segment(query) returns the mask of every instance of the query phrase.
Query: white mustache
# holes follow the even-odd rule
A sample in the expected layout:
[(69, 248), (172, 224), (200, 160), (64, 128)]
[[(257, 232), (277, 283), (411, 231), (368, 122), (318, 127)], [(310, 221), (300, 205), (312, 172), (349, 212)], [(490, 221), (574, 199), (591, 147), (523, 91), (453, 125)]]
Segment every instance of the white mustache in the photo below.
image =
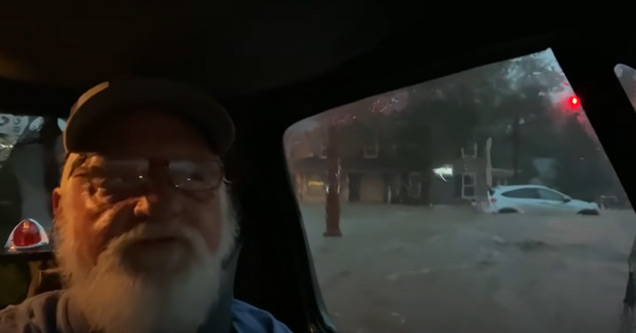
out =
[(132, 229), (111, 240), (106, 247), (106, 249), (102, 255), (121, 255), (124, 250), (129, 246), (140, 241), (165, 238), (175, 238), (183, 241), (192, 247), (195, 252), (195, 258), (203, 258), (211, 255), (207, 249), (206, 242), (196, 230), (186, 224), (171, 223), (171, 224), (148, 222), (143, 222), (136, 226)]
[(143, 222), (119, 237), (123, 236), (129, 239), (134, 240), (154, 239), (161, 238), (179, 238), (188, 239), (190, 236), (188, 232), (183, 231), (189, 227), (183, 225), (179, 226), (174, 224), (164, 225), (165, 224), (159, 225), (152, 222)]

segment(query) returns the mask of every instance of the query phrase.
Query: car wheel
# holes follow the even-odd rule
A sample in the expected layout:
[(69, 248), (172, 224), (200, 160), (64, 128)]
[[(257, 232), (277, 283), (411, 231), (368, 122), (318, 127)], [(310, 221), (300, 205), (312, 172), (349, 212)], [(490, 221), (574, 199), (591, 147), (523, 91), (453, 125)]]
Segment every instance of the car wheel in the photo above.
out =
[(592, 209), (585, 209), (587, 210), (583, 210), (577, 213), (580, 215), (600, 215), (600, 212), (598, 210)]
[(507, 214), (518, 213), (518, 211), (514, 209), (510, 208), (503, 208), (498, 211), (498, 213), (503, 214)]

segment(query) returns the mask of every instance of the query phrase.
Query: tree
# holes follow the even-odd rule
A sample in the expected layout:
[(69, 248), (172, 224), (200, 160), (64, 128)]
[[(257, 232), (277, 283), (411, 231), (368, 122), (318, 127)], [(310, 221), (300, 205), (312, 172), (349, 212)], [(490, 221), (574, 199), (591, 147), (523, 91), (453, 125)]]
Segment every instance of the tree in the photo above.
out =
[[(534, 128), (554, 135), (551, 120), (554, 110), (549, 99), (550, 94), (560, 92), (567, 88), (565, 77), (550, 52), (540, 53), (487, 65), (408, 88), (409, 94), (408, 104), (403, 111), (393, 115), (398, 118), (395, 139), (399, 147), (400, 163), (422, 171), (427, 171), (435, 165), (447, 162), (457, 157), (461, 148), (476, 142), (484, 142), (489, 137), (498, 137), (503, 144), (496, 145), (501, 164), (510, 166), (515, 170), (523, 169), (533, 170), (531, 152), (548, 149), (547, 144), (540, 141), (548, 136), (536, 136), (526, 130)], [(425, 178), (430, 177), (432, 173), (424, 172)], [(528, 172), (525, 179), (532, 175)], [(502, 156), (506, 161), (501, 163)]]
[(326, 201), (325, 209), (326, 215), (326, 230), (323, 235), (326, 237), (341, 237), (342, 235), (340, 228), (340, 171), (339, 144), (337, 136), (338, 129), (334, 123), (328, 128), (327, 157), (327, 178)]
[[(518, 91), (503, 96), (501, 102), (496, 109), (505, 125), (505, 130), (500, 132), (496, 138), (500, 143), (492, 150), (496, 159), (492, 160), (499, 165), (510, 167), (514, 171), (514, 183), (525, 183), (534, 176), (532, 161), (535, 157), (554, 155), (554, 137), (556, 133), (549, 115), (555, 111), (550, 102), (542, 92), (544, 88), (538, 85), (527, 85)], [(523, 171), (523, 176), (518, 172)]]
[(554, 186), (564, 192), (586, 200), (596, 200), (600, 195), (612, 193), (617, 195), (616, 191), (621, 189), (618, 179), (596, 136), (584, 130), (583, 126), (588, 120), (581, 114), (571, 114), (565, 122), (564, 133), (562, 140), (558, 166), (558, 178)]
[[(336, 153), (328, 154), (328, 164), (333, 167), (335, 161), (347, 156), (352, 151), (360, 152), (359, 148), (373, 137), (390, 146), (396, 145), (396, 163), (404, 170), (420, 170), (425, 176), (424, 185), (431, 183), (425, 179), (433, 174), (429, 170), (435, 165), (445, 163), (459, 156), (460, 149), (475, 142), (484, 142), (487, 137), (495, 137), (493, 152), (494, 164), (526, 170), (522, 182), (531, 176), (533, 158), (539, 156), (558, 156), (562, 145), (558, 144), (565, 134), (562, 127), (563, 119), (550, 100), (552, 94), (569, 89), (565, 78), (550, 50), (539, 53), (483, 66), (407, 88), (372, 97), (323, 113), (312, 120), (325, 136), (334, 128), (337, 145)], [(329, 177), (329, 188), (339, 188), (339, 177)], [(333, 174), (335, 169), (331, 167), (329, 174)], [(424, 186), (424, 194), (429, 193)]]
[[(428, 189), (431, 182), (431, 170), (434, 166), (448, 162), (458, 157), (461, 148), (465, 147), (472, 135), (478, 116), (474, 103), (470, 103), (470, 89), (458, 94), (462, 98), (453, 98), (445, 97), (433, 99), (420, 99), (410, 103), (406, 109), (399, 113), (392, 115), (395, 119), (394, 123), (394, 141), (397, 147), (397, 161), (403, 170), (416, 171), (422, 174), (422, 193), (424, 202), (429, 202)], [(459, 86), (452, 89), (462, 89), (466, 86)], [(406, 173), (402, 177), (406, 181)]]

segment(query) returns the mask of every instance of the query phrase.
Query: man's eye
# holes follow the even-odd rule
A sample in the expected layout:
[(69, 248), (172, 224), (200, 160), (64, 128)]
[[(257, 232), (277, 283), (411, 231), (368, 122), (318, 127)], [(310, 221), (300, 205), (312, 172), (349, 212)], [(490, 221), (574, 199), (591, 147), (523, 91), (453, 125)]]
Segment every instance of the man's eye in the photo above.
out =
[(117, 175), (108, 177), (108, 182), (125, 184), (128, 183), (137, 183), (141, 181), (144, 181), (144, 177), (143, 175), (131, 174), (125, 174), (121, 175)]
[(99, 185), (107, 190), (114, 191), (119, 191), (135, 189), (145, 182), (145, 178), (143, 175), (135, 174), (118, 174), (114, 175), (109, 175), (102, 178)]
[(191, 172), (186, 174), (186, 178), (189, 180), (194, 181), (204, 181), (208, 179), (209, 177), (205, 174), (201, 172)]

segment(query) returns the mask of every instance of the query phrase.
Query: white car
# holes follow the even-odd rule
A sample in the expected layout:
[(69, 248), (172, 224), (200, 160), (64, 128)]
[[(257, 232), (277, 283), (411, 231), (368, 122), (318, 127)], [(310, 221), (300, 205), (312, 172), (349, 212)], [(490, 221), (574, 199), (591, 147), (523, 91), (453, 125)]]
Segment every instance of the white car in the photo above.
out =
[(600, 212), (599, 207), (596, 203), (573, 199), (569, 196), (544, 186), (536, 185), (517, 185), (513, 186), (500, 186), (492, 188), (488, 192), (488, 197), (489, 205), (488, 212), (495, 213), (565, 213), (591, 215), (598, 215)]

